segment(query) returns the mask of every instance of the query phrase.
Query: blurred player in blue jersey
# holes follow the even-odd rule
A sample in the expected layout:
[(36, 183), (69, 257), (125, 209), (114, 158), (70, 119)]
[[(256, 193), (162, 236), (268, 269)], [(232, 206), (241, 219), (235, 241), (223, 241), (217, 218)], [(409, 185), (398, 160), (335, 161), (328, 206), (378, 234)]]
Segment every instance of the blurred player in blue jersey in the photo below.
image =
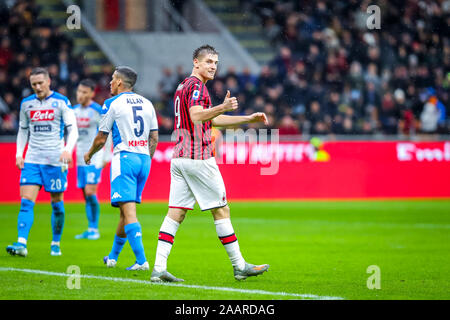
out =
[[(5, 249), (12, 255), (27, 256), (27, 242), (30, 230), (34, 220), (34, 205), (40, 189), (44, 185), (44, 190), (50, 193), (52, 210), (51, 222), (53, 234), (50, 252), (52, 256), (61, 256), (60, 242), (64, 224), (65, 214), (63, 199), (63, 194), (67, 186), (67, 168), (72, 159), (72, 152), (78, 138), (78, 131), (75, 116), (68, 98), (50, 89), (51, 82), (48, 71), (43, 68), (34, 68), (30, 74), (30, 83), (35, 94), (23, 99), (20, 108), (19, 129), (17, 139), (16, 166), (21, 170), (20, 185), (21, 204), (18, 219), (18, 240)], [(64, 132), (65, 128), (68, 134), (66, 145), (64, 145)], [(23, 154), (28, 141), (28, 149), (24, 161)]]
[(75, 236), (76, 239), (84, 239), (95, 240), (100, 237), (98, 228), (99, 220), (100, 208), (97, 196), (97, 186), (100, 181), (102, 168), (111, 160), (111, 139), (108, 138), (104, 149), (100, 150), (91, 160), (91, 165), (86, 165), (84, 161), (84, 155), (88, 150), (98, 131), (98, 126), (102, 115), (101, 106), (92, 100), (94, 96), (95, 84), (91, 79), (84, 79), (79, 84), (77, 90), (77, 100), (78, 104), (74, 106), (74, 111), (77, 121), (79, 136), (76, 148), (77, 170), (77, 187), (82, 189), (84, 198), (86, 203), (86, 214), (88, 222), (88, 229), (81, 234)]
[(136, 216), (136, 203), (140, 203), (143, 189), (147, 180), (150, 171), (151, 161), (158, 142), (158, 130), (156, 113), (150, 101), (132, 91), (137, 78), (137, 73), (129, 67), (117, 67), (110, 82), (112, 98), (106, 100), (102, 108), (104, 114), (100, 123), (99, 131), (91, 147), (84, 157), (86, 164), (90, 164), (93, 155), (105, 145), (109, 133), (111, 132), (114, 146), (111, 167), (111, 205), (120, 208), (120, 218), (113, 244), (112, 249), (108, 256), (104, 256), (104, 263), (109, 267), (115, 267), (120, 253), (127, 239), (136, 257), (136, 262), (126, 270), (149, 270), (149, 265), (145, 256), (142, 238), (142, 230)]

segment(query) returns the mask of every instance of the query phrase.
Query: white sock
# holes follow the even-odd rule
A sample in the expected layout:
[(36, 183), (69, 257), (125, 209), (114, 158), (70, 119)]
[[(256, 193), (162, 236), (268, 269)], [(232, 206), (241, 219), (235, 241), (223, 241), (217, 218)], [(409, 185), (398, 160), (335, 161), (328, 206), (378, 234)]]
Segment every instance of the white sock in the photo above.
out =
[(159, 235), (154, 268), (156, 272), (161, 272), (167, 270), (167, 260), (173, 245), (174, 238), (178, 229), (180, 224), (176, 221), (167, 216), (166, 216), (161, 226)]
[(51, 246), (55, 245), (60, 246), (60, 242), (58, 241), (59, 242), (53, 241), (51, 242)]
[(22, 237), (19, 237), (17, 242), (22, 244), (27, 245), (27, 239)]
[(239, 245), (232, 226), (230, 218), (215, 220), (216, 231), (219, 238), (224, 245), (224, 247), (228, 255), (233, 266), (242, 271), (245, 267), (245, 261), (240, 251)]

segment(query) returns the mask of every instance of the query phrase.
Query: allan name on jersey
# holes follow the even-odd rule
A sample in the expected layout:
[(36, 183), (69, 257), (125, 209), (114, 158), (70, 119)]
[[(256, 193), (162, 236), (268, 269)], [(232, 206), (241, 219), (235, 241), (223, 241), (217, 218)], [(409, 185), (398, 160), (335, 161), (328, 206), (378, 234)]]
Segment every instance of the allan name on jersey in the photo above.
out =
[(143, 100), (139, 98), (127, 98), (126, 100), (127, 104), (142, 104), (143, 102)]

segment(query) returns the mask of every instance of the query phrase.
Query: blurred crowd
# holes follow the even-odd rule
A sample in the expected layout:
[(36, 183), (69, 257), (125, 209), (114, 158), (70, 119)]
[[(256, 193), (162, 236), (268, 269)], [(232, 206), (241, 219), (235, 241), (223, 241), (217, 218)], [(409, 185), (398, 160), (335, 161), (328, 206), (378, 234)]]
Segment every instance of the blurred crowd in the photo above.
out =
[(18, 118), (21, 99), (33, 93), (29, 83), (29, 74), (34, 67), (43, 66), (48, 68), (51, 78), (51, 88), (66, 96), (75, 104), (75, 89), (81, 79), (88, 77), (97, 81), (96, 98), (101, 104), (109, 95), (109, 83), (113, 66), (105, 65), (101, 73), (93, 74), (89, 66), (84, 59), (82, 54), (74, 55), (74, 49), (73, 40), (67, 37), (56, 27), (52, 25), (50, 20), (39, 19), (39, 7), (34, 0), (12, 0), (9, 8), (7, 1), (0, 1), (0, 134), (16, 134), (18, 127)]
[[(313, 1), (242, 1), (242, 6), (257, 14), (264, 34), (278, 53), (270, 63), (264, 66), (259, 76), (252, 76), (247, 69), (238, 73), (232, 67), (222, 76), (207, 84), (214, 104), (221, 103), (227, 89), (238, 98), (240, 115), (260, 111), (266, 112), (274, 126), (280, 129), (280, 134), (382, 134), (449, 133), (450, 126), (449, 117), (450, 47), (449, 36), (450, 14), (450, 1), (357, 1), (325, 0)], [(170, 95), (180, 76), (165, 68), (166, 79), (160, 85), (161, 99), (167, 103), (166, 116), (171, 118)], [(367, 13), (367, 7), (374, 4), (380, 8), (380, 29), (368, 29), (367, 20), (372, 13)]]
[[(450, 133), (449, 87), (450, 79), (450, 0), (381, 0), (375, 1), (343, 0), (293, 1), (250, 0), (241, 2), (242, 8), (254, 13), (261, 25), (262, 33), (277, 51), (275, 58), (262, 68), (259, 75), (251, 74), (250, 69), (238, 70), (232, 67), (219, 73), (219, 77), (207, 83), (214, 106), (222, 102), (227, 90), (237, 97), (240, 106), (235, 114), (249, 114), (253, 112), (266, 112), (273, 128), (278, 128), (283, 135), (307, 134), (319, 135), (342, 134), (389, 134), (412, 135), (419, 133)], [(100, 103), (109, 96), (108, 85), (113, 68), (107, 64), (99, 74), (93, 74), (82, 55), (73, 55), (73, 43), (48, 21), (38, 19), (39, 7), (32, 1), (16, 0), (12, 9), (0, 4), (0, 128), (0, 134), (16, 134), (20, 99), (32, 93), (26, 76), (34, 66), (48, 66), (52, 80), (52, 88), (67, 96), (75, 103), (75, 87), (82, 78), (89, 77), (98, 82), (96, 100)], [(159, 97), (150, 97), (157, 108), (161, 135), (173, 132), (173, 95), (176, 87), (188, 74), (180, 67), (173, 68), (163, 68), (163, 79), (159, 85)], [(368, 29), (367, 20), (374, 12), (367, 13), (368, 5), (377, 5), (380, 9), (380, 29)]]

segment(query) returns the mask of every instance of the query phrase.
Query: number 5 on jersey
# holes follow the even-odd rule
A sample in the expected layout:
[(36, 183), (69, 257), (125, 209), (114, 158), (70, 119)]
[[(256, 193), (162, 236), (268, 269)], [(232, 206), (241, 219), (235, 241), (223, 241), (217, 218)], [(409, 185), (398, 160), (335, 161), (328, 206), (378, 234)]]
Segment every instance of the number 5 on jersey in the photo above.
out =
[[(144, 121), (142, 117), (138, 115), (137, 114), (138, 111), (142, 111), (142, 106), (134, 106), (132, 107), (133, 111), (133, 116), (134, 122), (136, 125), (139, 121), (139, 124), (134, 130), (136, 137), (140, 137), (143, 133), (144, 129)], [(139, 128), (139, 132), (138, 130), (137, 128)]]

